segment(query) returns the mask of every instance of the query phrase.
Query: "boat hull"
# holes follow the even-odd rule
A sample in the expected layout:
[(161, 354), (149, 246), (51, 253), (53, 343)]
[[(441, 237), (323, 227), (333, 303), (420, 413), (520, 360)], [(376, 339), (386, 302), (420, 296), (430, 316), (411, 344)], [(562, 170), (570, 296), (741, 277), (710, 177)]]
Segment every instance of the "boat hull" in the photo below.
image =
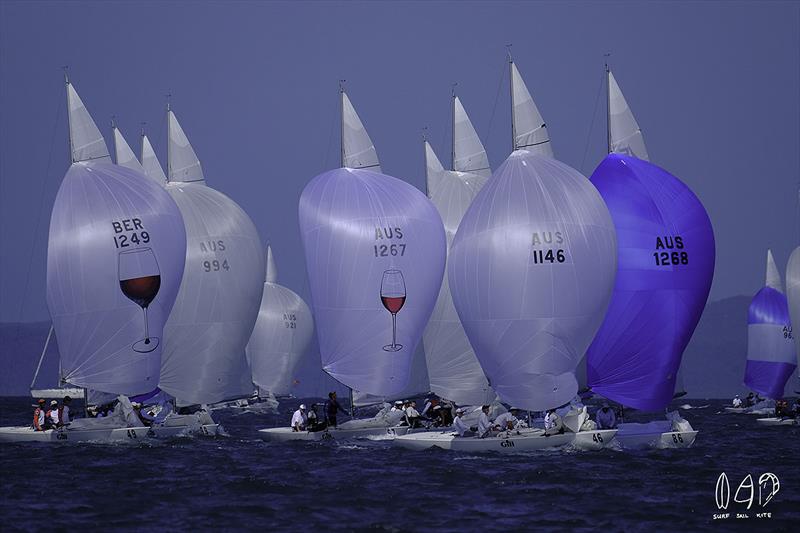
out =
[(793, 418), (786, 418), (769, 417), (765, 418), (760, 418), (755, 421), (762, 426), (785, 426), (798, 425), (798, 420)]
[(259, 438), (265, 441), (272, 442), (307, 441), (338, 440), (339, 441), (377, 437), (383, 437), (391, 439), (399, 435), (405, 435), (409, 430), (408, 426), (396, 426), (392, 427), (380, 427), (345, 429), (332, 428), (325, 430), (313, 432), (309, 431), (293, 431), (290, 427), (269, 428), (258, 430)]
[(0, 427), (0, 442), (133, 442), (147, 439), (151, 434), (151, 427), (140, 427), (72, 429), (64, 428), (57, 430), (35, 431), (29, 427)]
[(503, 453), (510, 453), (563, 447), (574, 443), (579, 449), (594, 450), (602, 449), (613, 441), (616, 430), (602, 430), (544, 436), (542, 430), (530, 430), (507, 433), (502, 433), (497, 436), (483, 438), (469, 437), (460, 437), (451, 432), (424, 432), (398, 437), (392, 442), (399, 447), (412, 450), (423, 450), (436, 447), (447, 450), (475, 453), (492, 451)]
[(169, 426), (152, 426), (150, 436), (157, 438), (171, 438), (181, 436), (195, 435), (206, 436), (217, 436), (220, 432), (220, 428), (219, 424), (203, 424), (201, 425)]
[(634, 434), (625, 434), (617, 433), (616, 440), (623, 449), (633, 450), (640, 449), (647, 449), (688, 448), (692, 446), (696, 438), (698, 431), (672, 431), (668, 432), (646, 432)]

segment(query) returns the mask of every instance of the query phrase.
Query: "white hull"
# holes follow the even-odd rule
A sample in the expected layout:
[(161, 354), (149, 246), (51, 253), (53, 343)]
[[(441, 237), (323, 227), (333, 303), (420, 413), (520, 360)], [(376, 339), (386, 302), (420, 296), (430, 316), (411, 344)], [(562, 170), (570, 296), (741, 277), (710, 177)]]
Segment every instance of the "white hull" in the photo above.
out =
[(147, 439), (151, 428), (142, 426), (143, 427), (109, 428), (74, 429), (63, 428), (58, 430), (35, 431), (30, 427), (0, 427), (0, 442), (99, 442), (103, 443), (110, 442), (132, 442)]
[(691, 447), (695, 440), (698, 431), (673, 431), (669, 432), (656, 432), (629, 434), (617, 433), (616, 440), (623, 449), (644, 449), (651, 448), (655, 449), (678, 448), (687, 448)]
[(48, 399), (53, 398), (61, 399), (65, 396), (69, 396), (73, 398), (83, 398), (84, 394), (83, 389), (77, 388), (53, 388), (49, 389), (33, 389), (30, 391), (33, 398), (46, 398)]
[(785, 426), (798, 425), (798, 420), (793, 418), (785, 418), (770, 417), (766, 418), (760, 418), (755, 421), (762, 426)]
[(215, 436), (220, 433), (219, 424), (204, 424), (202, 425), (168, 426), (155, 426), (151, 427), (151, 436), (158, 438), (170, 438), (180, 436), (196, 435), (207, 436)]
[(390, 439), (400, 435), (405, 435), (409, 430), (408, 426), (395, 426), (393, 427), (378, 427), (351, 429), (346, 429), (330, 428), (326, 430), (313, 432), (309, 431), (301, 431), (297, 432), (288, 427), (270, 428), (258, 430), (259, 436), (262, 440), (272, 442), (309, 441), (335, 440), (339, 441), (368, 438), (373, 437), (384, 437)]
[(451, 432), (431, 431), (396, 437), (393, 442), (397, 446), (407, 449), (416, 450), (423, 450), (435, 447), (447, 450), (476, 453), (481, 452), (494, 451), (504, 453), (538, 450), (561, 447), (572, 444), (580, 449), (593, 450), (601, 449), (609, 444), (613, 440), (616, 430), (607, 430), (583, 431), (576, 433), (567, 432), (562, 434), (544, 436), (542, 430), (524, 430), (500, 433), (496, 436), (483, 438), (471, 437), (459, 437)]
[(727, 413), (738, 414), (742, 414), (757, 415), (762, 416), (771, 414), (775, 411), (774, 407), (757, 409), (753, 410), (752, 408), (740, 408), (726, 407), (723, 411)]

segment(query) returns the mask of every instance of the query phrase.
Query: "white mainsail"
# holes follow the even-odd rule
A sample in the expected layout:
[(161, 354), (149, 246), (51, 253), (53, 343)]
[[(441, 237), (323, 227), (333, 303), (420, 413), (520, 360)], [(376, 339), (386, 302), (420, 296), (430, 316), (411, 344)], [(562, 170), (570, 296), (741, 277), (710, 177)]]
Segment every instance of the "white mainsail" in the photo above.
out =
[(206, 185), (199, 161), (172, 111), (168, 111), (170, 180), (166, 189), (178, 205), (186, 227), (187, 242), (184, 275), (174, 308), (165, 327), (165, 345), (159, 386), (176, 398), (179, 404), (212, 403), (248, 395), (252, 390), (250, 372), (246, 360), (245, 349), (259, 312), (265, 268), (263, 249), (257, 230), (247, 214), (230, 198)]
[(800, 245), (794, 249), (787, 264), (786, 271), (786, 289), (792, 326), (793, 335), (795, 342), (795, 346), (798, 362), (798, 367), (800, 367)]
[(491, 176), (491, 170), (485, 149), (459, 98), (454, 95), (453, 100), (453, 170), (474, 174), (487, 179)]
[(767, 260), (765, 284), (766, 287), (770, 287), (778, 291), (783, 292), (783, 286), (780, 273), (779, 272), (770, 248), (767, 252)]
[(99, 160), (106, 160), (110, 163), (110, 156), (104, 138), (99, 130), (72, 84), (67, 81), (68, 118), (71, 155), (72, 162)]
[(200, 162), (196, 155), (194, 150), (172, 111), (168, 109), (168, 127), (169, 131), (168, 148), (168, 174), (170, 182), (181, 182), (185, 183), (194, 182), (199, 182), (204, 183), (204, 177)]
[[(446, 271), (433, 312), (424, 332), (423, 340), (431, 391), (460, 405), (479, 405), (491, 402), (495, 397), (466, 335), (453, 303)], [(429, 197), (441, 215), (449, 248), (464, 214), (474, 198), (487, 181), (487, 177), (461, 172), (444, 170), (430, 144), (426, 141), (424, 145), (425, 151), (427, 188)]]
[(289, 289), (277, 284), (277, 271), (271, 247), (267, 247), (267, 265), (260, 310), (256, 323), (246, 348), (246, 353), (251, 370), (253, 383), (263, 391), (268, 391), (274, 395), (290, 394), (294, 375), (298, 365), (308, 348), (313, 332), (313, 320), (310, 309), (300, 296)]
[(342, 129), (341, 134), (341, 167), (372, 170), (376, 172), (381, 172), (379, 160), (373, 143), (346, 93), (342, 89), (341, 94)]
[(116, 164), (122, 166), (132, 169), (144, 174), (145, 172), (132, 150), (115, 124), (112, 128), (114, 141)]
[(608, 120), (609, 152), (627, 154), (643, 160), (649, 160), (642, 133), (640, 128), (618, 85), (612, 72), (607, 69), (608, 94)]
[(146, 175), (162, 184), (166, 184), (167, 178), (151, 144), (148, 138), (145, 134), (142, 134), (141, 145), (141, 165)]
[(510, 63), (511, 94), (512, 102), (512, 130), (514, 151), (522, 149), (541, 155), (552, 157), (553, 153), (545, 122), (536, 105), (516, 66), (511, 60)]

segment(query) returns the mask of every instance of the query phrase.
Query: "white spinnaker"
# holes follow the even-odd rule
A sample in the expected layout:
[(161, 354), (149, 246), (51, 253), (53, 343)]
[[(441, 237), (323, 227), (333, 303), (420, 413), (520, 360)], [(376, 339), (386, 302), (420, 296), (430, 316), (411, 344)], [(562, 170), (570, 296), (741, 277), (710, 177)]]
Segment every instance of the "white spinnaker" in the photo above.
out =
[(377, 172), (381, 172), (379, 160), (373, 143), (346, 93), (342, 90), (341, 94), (342, 102), (342, 137), (341, 141), (342, 157), (342, 166), (347, 168), (368, 169)]
[(608, 73), (608, 91), (610, 152), (627, 154), (643, 160), (649, 160), (641, 130), (610, 69)]
[(787, 264), (786, 271), (786, 283), (787, 295), (794, 339), (799, 369), (800, 367), (800, 245), (794, 249)]
[[(253, 390), (245, 350), (259, 312), (264, 280), (265, 262), (261, 240), (252, 221), (236, 203), (225, 195), (205, 185), (204, 180), (190, 180), (192, 176), (203, 176), (189, 172), (180, 176), (190, 181), (171, 181), (165, 187), (177, 204), (185, 223), (187, 240), (186, 261), (182, 283), (173, 310), (165, 327), (165, 345), (162, 361), (160, 387), (182, 404), (211, 403), (248, 395)], [(200, 169), (199, 161), (192, 165), (184, 165), (187, 161), (186, 154), (195, 154), (187, 139), (182, 151), (170, 150), (169, 157), (178, 157), (183, 163), (170, 162), (170, 168)], [(186, 139), (173, 113), (169, 112), (171, 134), (180, 129), (180, 138)]]
[(78, 94), (71, 83), (67, 82), (68, 117), (71, 154), (72, 162), (79, 162), (105, 159), (110, 162), (110, 156), (103, 137)]
[(459, 98), (453, 97), (453, 113), (454, 117), (453, 132), (453, 152), (454, 156), (453, 169), (457, 171), (471, 173), (487, 179), (492, 175), (487, 155), (484, 147)]
[(161, 165), (147, 136), (143, 134), (142, 138), (141, 155), (141, 164), (144, 171), (147, 176), (157, 181), (163, 185), (168, 181)]
[(290, 394), (293, 379), (298, 365), (308, 348), (313, 332), (313, 319), (310, 309), (300, 296), (289, 289), (277, 284), (277, 273), (271, 247), (268, 247), (266, 275), (258, 318), (246, 348), (247, 357), (251, 369), (253, 382), (261, 389), (276, 395)]
[[(452, 300), (446, 269), (445, 274), (434, 309), (423, 335), (423, 342), (431, 391), (460, 405), (480, 405), (490, 403), (496, 398), (491, 389), (463, 328)], [(455, 171), (444, 170), (429, 143), (425, 142), (428, 195), (441, 215), (449, 249), (461, 219), (474, 198), (487, 181), (486, 177)]]
[(116, 164), (122, 166), (135, 170), (141, 173), (146, 173), (130, 147), (117, 127), (113, 126), (113, 132)]
[(512, 118), (514, 137), (514, 150), (522, 149), (544, 156), (553, 157), (552, 147), (544, 120), (535, 103), (515, 64), (510, 62), (511, 75), (512, 107)]
[(766, 277), (765, 286), (770, 287), (780, 292), (783, 292), (783, 285), (780, 274), (770, 248), (767, 252)]
[(168, 113), (168, 132), (169, 154), (168, 158), (169, 182), (204, 182), (204, 177), (200, 162), (186, 135), (177, 120), (174, 113), (170, 110)]

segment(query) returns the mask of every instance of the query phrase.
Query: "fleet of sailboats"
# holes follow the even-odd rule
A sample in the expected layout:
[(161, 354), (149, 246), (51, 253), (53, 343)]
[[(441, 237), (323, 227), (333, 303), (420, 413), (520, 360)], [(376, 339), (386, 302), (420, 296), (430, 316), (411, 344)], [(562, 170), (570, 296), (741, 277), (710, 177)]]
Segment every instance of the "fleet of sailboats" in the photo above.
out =
[[(138, 158), (113, 120), (114, 163), (100, 131), (70, 81), (66, 81), (71, 161), (52, 208), (47, 263), (47, 304), (53, 322), (30, 389), (35, 396), (83, 395), (86, 402), (115, 402), (115, 415), (106, 419), (80, 418), (68, 427), (39, 432), (25, 427), (0, 428), (0, 441), (114, 441), (219, 431), (208, 406), (249, 397), (242, 405), (290, 394), (293, 377), (316, 332), (322, 370), (351, 390), (351, 420), (322, 432), (299, 432), (287, 427), (259, 430), (260, 438), (271, 441), (337, 439), (384, 435), (400, 447), (509, 452), (573, 445), (580, 449), (601, 449), (615, 440), (624, 447), (690, 447), (698, 434), (677, 412), (647, 424), (620, 423), (619, 429), (597, 429), (577, 400), (582, 362), (590, 392), (632, 409), (663, 411), (681, 391), (680, 360), (705, 307), (714, 271), (714, 236), (710, 219), (698, 197), (675, 176), (650, 162), (642, 132), (612, 72), (606, 67), (608, 154), (589, 178), (555, 158), (545, 122), (513, 59), (508, 55), (512, 153), (493, 173), (483, 144), (460, 99), (453, 90), (449, 169), (444, 167), (429, 141), (424, 138), (426, 193), (382, 171), (376, 148), (344, 87), (340, 87), (340, 167), (312, 178), (301, 195), (298, 211), (312, 306), (278, 282), (272, 247), (266, 249), (251, 219), (232, 199), (207, 185), (202, 164), (171, 107), (167, 105), (167, 172), (143, 130)], [(748, 312), (748, 353), (744, 384), (762, 396), (777, 400), (800, 362), (800, 339), (792, 325), (800, 321), (800, 246), (792, 254), (786, 268), (786, 295), (772, 255), (768, 250), (766, 285), (754, 297)], [(382, 402), (429, 391), (460, 406), (508, 405), (531, 413), (565, 409), (565, 431), (553, 435), (533, 427), (496, 431), (483, 439), (460, 438), (447, 429), (412, 431), (388, 415), (388, 406), (373, 418), (355, 419), (352, 405)], [(58, 338), (59, 358), (58, 388), (34, 388), (52, 337)], [(156, 423), (145, 425), (136, 410), (143, 401), (153, 406)], [(785, 424), (782, 418), (766, 418), (763, 425)]]

